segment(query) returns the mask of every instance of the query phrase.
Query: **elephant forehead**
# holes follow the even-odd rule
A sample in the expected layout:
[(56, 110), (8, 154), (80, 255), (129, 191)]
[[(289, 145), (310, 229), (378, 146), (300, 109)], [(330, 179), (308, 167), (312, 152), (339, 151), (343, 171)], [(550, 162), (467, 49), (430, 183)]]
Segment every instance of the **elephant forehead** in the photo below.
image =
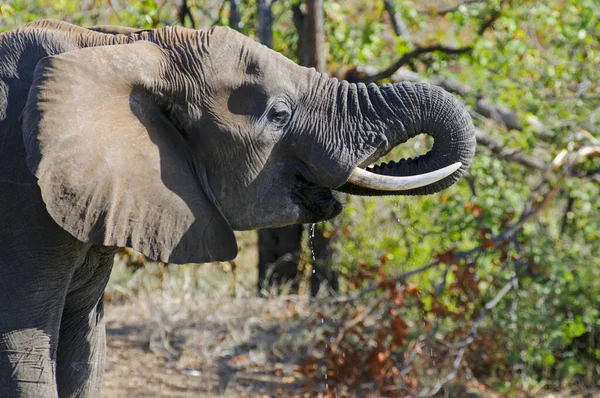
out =
[(243, 80), (256, 83), (261, 82), (267, 86), (275, 86), (292, 83), (297, 86), (307, 83), (311, 74), (311, 69), (302, 67), (292, 61), (281, 54), (231, 29), (224, 27), (218, 27), (212, 29), (207, 50), (208, 55), (206, 59), (210, 64), (210, 73), (213, 78), (217, 78), (222, 82), (231, 81), (234, 86)]

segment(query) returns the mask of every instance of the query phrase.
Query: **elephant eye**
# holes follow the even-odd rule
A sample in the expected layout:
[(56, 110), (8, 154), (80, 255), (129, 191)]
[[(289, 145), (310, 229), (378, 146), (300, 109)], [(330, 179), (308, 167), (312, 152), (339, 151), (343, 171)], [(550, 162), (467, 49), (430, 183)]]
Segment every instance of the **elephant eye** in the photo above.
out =
[(282, 104), (278, 104), (274, 106), (269, 110), (268, 117), (269, 121), (283, 128), (290, 120), (292, 115), (290, 109), (286, 105)]

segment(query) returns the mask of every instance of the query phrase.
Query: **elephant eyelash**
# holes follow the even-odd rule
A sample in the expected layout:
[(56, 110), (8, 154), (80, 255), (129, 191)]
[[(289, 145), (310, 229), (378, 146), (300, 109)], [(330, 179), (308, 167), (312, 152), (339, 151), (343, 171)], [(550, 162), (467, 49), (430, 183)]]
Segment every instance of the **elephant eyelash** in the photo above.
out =
[(292, 118), (293, 114), (292, 110), (287, 103), (282, 101), (278, 101), (272, 105), (269, 109), (267, 113), (267, 120), (272, 123), (282, 128), (288, 125)]
[(270, 109), (268, 117), (271, 122), (276, 124), (282, 127), (284, 127), (288, 124), (291, 119), (292, 114), (290, 110), (288, 109), (280, 109), (282, 110)]

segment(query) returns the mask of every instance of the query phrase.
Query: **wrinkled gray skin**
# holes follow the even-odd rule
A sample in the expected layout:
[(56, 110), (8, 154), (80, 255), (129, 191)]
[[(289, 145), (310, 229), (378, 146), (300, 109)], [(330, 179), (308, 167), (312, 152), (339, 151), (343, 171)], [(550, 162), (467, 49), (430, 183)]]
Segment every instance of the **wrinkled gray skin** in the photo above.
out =
[(369, 196), (389, 193), (360, 188), (346, 182), (354, 167), (368, 164), (416, 134), (427, 133), (435, 138), (433, 150), (421, 157), (375, 168), (375, 172), (401, 176), (427, 172), (460, 161), (463, 165), (458, 171), (436, 184), (395, 194), (429, 194), (453, 184), (470, 165), (474, 154), (473, 128), (467, 112), (451, 95), (428, 85), (402, 84), (379, 87), (347, 84), (302, 67), (228, 28), (196, 31), (175, 27), (146, 31), (112, 27), (82, 28), (61, 22), (43, 21), (0, 36), (0, 397), (99, 396), (105, 351), (102, 299), (116, 247), (131, 246), (153, 259), (175, 263), (232, 260), (237, 250), (233, 230), (316, 222), (336, 216), (341, 210), (330, 189)]

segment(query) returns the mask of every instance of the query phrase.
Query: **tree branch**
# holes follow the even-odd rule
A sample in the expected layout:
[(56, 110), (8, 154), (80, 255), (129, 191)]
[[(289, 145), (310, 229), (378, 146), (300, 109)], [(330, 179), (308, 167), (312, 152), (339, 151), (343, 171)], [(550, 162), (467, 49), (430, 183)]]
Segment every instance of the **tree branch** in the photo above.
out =
[(461, 343), (452, 346), (459, 347), (458, 353), (454, 359), (452, 369), (444, 378), (439, 380), (433, 387), (421, 390), (416, 396), (423, 397), (429, 397), (437, 394), (444, 385), (455, 378), (459, 370), (463, 358), (467, 348), (477, 337), (479, 327), (485, 318), (485, 314), (491, 309), (493, 309), (501, 300), (515, 285), (519, 278), (515, 276), (503, 286), (493, 299), (486, 303), (481, 309), (477, 318), (474, 322), (468, 335)]
[(307, 65), (305, 66), (313, 67), (320, 72), (325, 72), (326, 63), (324, 37), (324, 19), (323, 0), (306, 0), (307, 9), (306, 14), (304, 32), (306, 35), (306, 56)]
[[(439, 44), (426, 46), (416, 45), (414, 49), (401, 57), (388, 68), (374, 75), (365, 77), (363, 81), (365, 83), (373, 83), (390, 77), (399, 69), (406, 64), (424, 54), (436, 52), (440, 52), (451, 55), (458, 55), (470, 52), (473, 48), (473, 45), (456, 48), (449, 47)], [(498, 9), (491, 12), (488, 16), (486, 21), (482, 23), (477, 32), (477, 36), (481, 36), (486, 30), (492, 26), (497, 19), (501, 16), (504, 6), (509, 0), (503, 0)]]
[(527, 167), (542, 171), (548, 170), (551, 166), (538, 158), (520, 153), (516, 150), (507, 149), (501, 142), (485, 135), (481, 129), (476, 128), (476, 137), (477, 143), (488, 148), (496, 157), (510, 161), (515, 162)]
[(443, 16), (447, 14), (458, 10), (461, 6), (466, 5), (477, 3), (485, 3), (485, 0), (462, 0), (457, 4), (458, 5), (440, 9), (436, 9), (418, 10), (419, 14), (422, 14), (436, 16)]
[(367, 84), (376, 82), (390, 77), (400, 68), (412, 60), (415, 59), (424, 54), (436, 52), (440, 52), (448, 54), (454, 54), (454, 55), (467, 53), (472, 50), (472, 46), (457, 48), (448, 47), (441, 45), (435, 45), (422, 47), (417, 45), (415, 49), (405, 54), (390, 66), (386, 69), (374, 75), (366, 76), (362, 81)]
[(178, 19), (181, 26), (185, 26), (185, 21), (186, 17), (189, 18), (190, 22), (192, 28), (195, 29), (195, 21), (186, 0), (180, 0), (180, 3), (177, 14), (178, 14)]
[(384, 0), (384, 5), (387, 12), (389, 14), (394, 31), (397, 36), (405, 38), (408, 42), (412, 42), (411, 36), (407, 26), (402, 17), (401, 13), (397, 11), (395, 3), (393, 0)]
[[(477, 142), (480, 146), (488, 148), (495, 157), (522, 165), (528, 168), (541, 171), (548, 171), (552, 166), (539, 157), (523, 154), (519, 148), (508, 148), (499, 140), (489, 137), (483, 129), (476, 127), (475, 133)], [(521, 131), (523, 127), (518, 121), (517, 115), (513, 111), (490, 102), (484, 97), (478, 97), (475, 106), (475, 110), (470, 113), (473, 118), (486, 122), (491, 119), (503, 123), (506, 127)], [(403, 69), (393, 75), (392, 82), (404, 81), (423, 82), (438, 86), (450, 92), (465, 97), (476, 91), (471, 87), (457, 80), (446, 77), (433, 77), (428, 79), (417, 73)], [(588, 179), (600, 184), (600, 169), (586, 171), (579, 169), (573, 169), (571, 175), (572, 177)], [(584, 135), (593, 145), (586, 148), (590, 151), (600, 144), (590, 133)], [(543, 130), (547, 128), (540, 123), (539, 129)], [(549, 153), (544, 157), (549, 158)]]

